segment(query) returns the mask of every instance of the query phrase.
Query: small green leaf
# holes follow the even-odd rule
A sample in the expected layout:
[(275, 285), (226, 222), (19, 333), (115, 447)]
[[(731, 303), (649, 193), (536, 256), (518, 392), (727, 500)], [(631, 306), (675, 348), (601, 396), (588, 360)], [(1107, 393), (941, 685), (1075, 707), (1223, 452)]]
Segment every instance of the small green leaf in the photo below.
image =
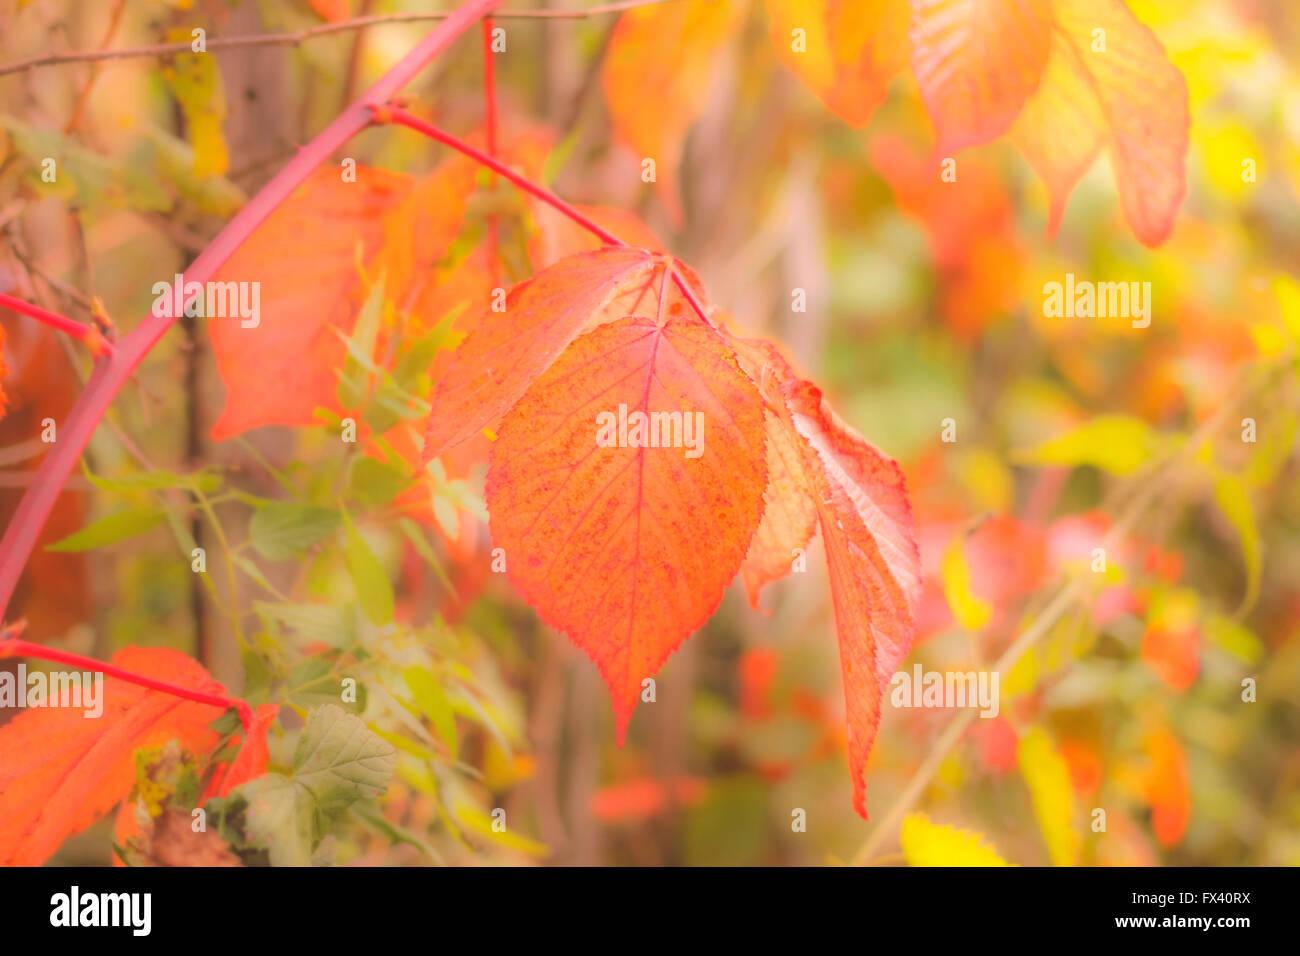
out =
[(429, 718), (438, 736), (448, 747), (453, 760), (459, 760), (458, 745), (453, 709), (445, 692), (435, 677), (425, 668), (417, 666), (406, 669), (403, 673), (404, 679), (413, 696), (415, 703), (422, 713)]
[(369, 389), (369, 377), (376, 369), (373, 363), (373, 353), (384, 305), (384, 278), (381, 274), (371, 290), (359, 313), (351, 335), (345, 338), (348, 354), (337, 386), (337, 396), (341, 405), (346, 409), (354, 409), (362, 404)]
[(369, 507), (382, 507), (391, 501), (411, 483), (409, 467), (380, 461), (370, 457), (360, 457), (353, 460), (349, 477), (349, 492), (352, 497)]
[(396, 766), (396, 751), (391, 745), (369, 730), (361, 719), (334, 705), (328, 705), (312, 710), (294, 752), (294, 783), (306, 789), (322, 812), (329, 814), (341, 811), (359, 799), (376, 797), (384, 792)]
[(254, 548), (267, 560), (284, 560), (292, 557), (333, 534), (341, 523), (339, 513), (332, 509), (294, 502), (277, 502), (255, 511), (250, 521), (249, 536)]
[(254, 605), (255, 609), (267, 618), (292, 629), (307, 638), (324, 641), (335, 648), (346, 648), (356, 639), (348, 607), (336, 605), (274, 603), (258, 601)]
[(102, 547), (144, 533), (162, 522), (165, 516), (160, 508), (124, 509), (100, 519), (64, 538), (47, 546), (45, 550), (56, 552), (79, 552)]
[(394, 611), (394, 594), (387, 573), (349, 518), (346, 525), (345, 561), (356, 588), (363, 613), (371, 623), (378, 627), (388, 624), (392, 619)]

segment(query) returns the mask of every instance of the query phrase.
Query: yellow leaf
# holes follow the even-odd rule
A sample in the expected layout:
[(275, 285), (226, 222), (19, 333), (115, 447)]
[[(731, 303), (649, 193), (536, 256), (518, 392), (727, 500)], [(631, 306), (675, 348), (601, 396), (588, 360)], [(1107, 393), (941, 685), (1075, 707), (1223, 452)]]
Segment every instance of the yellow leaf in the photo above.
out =
[(983, 834), (959, 829), (952, 826), (932, 823), (925, 813), (911, 813), (902, 821), (901, 842), (904, 855), (911, 866), (994, 867), (1003, 867), (1011, 865), (1001, 858), (996, 849), (983, 842)]
[(1235, 476), (1225, 475), (1215, 480), (1213, 488), (1213, 497), (1220, 510), (1236, 530), (1240, 540), (1247, 577), (1246, 592), (1242, 599), (1241, 610), (1246, 609), (1253, 605), (1259, 591), (1262, 568), (1261, 544), (1252, 504), (1243, 482)]
[(1057, 438), (1012, 453), (1012, 460), (1029, 464), (1075, 466), (1091, 466), (1119, 475), (1131, 474), (1149, 461), (1161, 449), (1162, 437), (1139, 419), (1123, 415), (1102, 415)]
[(977, 631), (983, 628), (991, 618), (993, 609), (991, 604), (973, 593), (969, 566), (964, 552), (965, 534), (958, 534), (945, 550), (941, 563), (941, 575), (945, 597), (955, 619), (962, 628), (969, 631)]
[[(226, 116), (225, 94), (215, 57), (207, 53), (181, 53), (174, 56), (170, 65), (163, 69), (163, 75), (185, 118), (189, 141), (194, 151), (194, 175), (201, 176), (223, 176), (229, 165), (228, 151), (221, 126)], [(187, 30), (169, 31), (169, 38), (175, 41), (190, 40), (190, 34)]]
[(1068, 767), (1065, 761), (1056, 750), (1047, 734), (1042, 729), (1034, 729), (1024, 736), (1018, 745), (1017, 756), (1021, 773), (1030, 792), (1034, 811), (1054, 866), (1072, 866), (1077, 864), (1079, 852), (1079, 837), (1073, 826), (1074, 801)]

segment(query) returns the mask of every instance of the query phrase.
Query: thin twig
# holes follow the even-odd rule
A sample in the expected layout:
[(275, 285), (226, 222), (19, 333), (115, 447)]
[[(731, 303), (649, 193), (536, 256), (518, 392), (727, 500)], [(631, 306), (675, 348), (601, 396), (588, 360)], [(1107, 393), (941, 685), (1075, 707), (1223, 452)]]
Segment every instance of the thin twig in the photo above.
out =
[(27, 316), (52, 327), (86, 344), (94, 355), (111, 354), (113, 350), (112, 346), (95, 326), (79, 322), (2, 292), (0, 292), (0, 306)]
[[(440, 11), (375, 15), (322, 24), (299, 31), (228, 37), (214, 37), (206, 40), (205, 49), (209, 52), (239, 48), (270, 46), (296, 46), (303, 42), (324, 36), (364, 29), (371, 26), (443, 20), (453, 15), (454, 11)], [(164, 56), (192, 51), (191, 40), (171, 43), (105, 50), (93, 50), (48, 54), (17, 61), (0, 66), (0, 76), (46, 66), (70, 63)], [(523, 9), (498, 11), (493, 15), (498, 19), (543, 20), (576, 20), (680, 0), (625, 0), (581, 10)]]

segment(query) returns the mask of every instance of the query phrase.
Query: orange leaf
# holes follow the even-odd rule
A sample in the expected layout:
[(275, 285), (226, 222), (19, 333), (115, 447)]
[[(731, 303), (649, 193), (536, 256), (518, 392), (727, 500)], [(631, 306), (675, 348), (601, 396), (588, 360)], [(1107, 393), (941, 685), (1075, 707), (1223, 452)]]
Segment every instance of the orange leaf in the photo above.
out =
[(1191, 815), (1190, 791), (1185, 753), (1180, 741), (1168, 730), (1160, 729), (1148, 735), (1144, 743), (1144, 748), (1151, 762), (1147, 780), (1147, 797), (1152, 809), (1152, 825), (1158, 841), (1165, 847), (1173, 847), (1181, 842)]
[(864, 771), (879, 723), (882, 697), (896, 668), (910, 648), (915, 631), (915, 609), (920, 593), (920, 562), (903, 475), (899, 466), (850, 428), (831, 409), (816, 386), (798, 378), (788, 364), (766, 344), (744, 341), (736, 343), (763, 387), (770, 408), (775, 404), (785, 425), (802, 443), (803, 468), (809, 482), (804, 491), (814, 504), (827, 556), (845, 693), (849, 759), (855, 811), (866, 818)]
[(595, 819), (607, 822), (635, 821), (657, 816), (668, 806), (670, 793), (676, 805), (688, 806), (699, 802), (705, 795), (705, 784), (696, 777), (682, 776), (674, 779), (671, 788), (662, 781), (651, 777), (642, 777), (603, 787), (593, 793), (591, 799), (591, 813)]
[[(764, 512), (741, 570), (749, 604), (757, 610), (761, 589), (768, 583), (791, 573), (795, 549), (806, 549), (816, 527), (817, 516), (814, 501), (808, 493), (810, 479), (804, 468), (804, 441), (777, 415), (768, 410), (765, 415), (766, 460), (769, 479), (764, 495)], [(761, 340), (749, 340), (745, 343), (760, 361), (770, 361), (780, 368), (786, 362), (773, 345)], [(773, 383), (760, 383), (760, 390), (766, 395)]]
[(1124, 216), (1138, 239), (1146, 246), (1157, 246), (1168, 237), (1186, 189), (1185, 166), (1190, 118), (1186, 83), (1153, 33), (1137, 20), (1121, 0), (1054, 0), (1052, 47), (1038, 87), (1011, 129), (1011, 135), (1050, 192), (1049, 234), (1058, 229), (1068, 194), (1102, 149), (1109, 149)]
[[(547, 623), (565, 633), (597, 663), (612, 693), (620, 743), (643, 686), (687, 636), (708, 620), (740, 565), (759, 520), (764, 483), (762, 403), (723, 337), (697, 319), (669, 315), (664, 323), (635, 315), (599, 327), (577, 340), (506, 415), (493, 448), (486, 493), (494, 542), (506, 549), (510, 577)], [(704, 422), (697, 458), (690, 447), (629, 447), (637, 437), (632, 413), (683, 413), (678, 438), (685, 444), (687, 422)], [(605, 414), (627, 421), (627, 430), (614, 435)]]
[[(9, 366), (3, 385), (7, 397), (6, 413), (0, 421), (0, 448), (15, 448), (34, 440), (44, 432), (43, 418), (65, 422), (82, 388), (76, 369), (68, 361), (59, 342), (62, 332), (0, 309), (0, 334), (5, 335), (0, 360)], [(6, 613), (10, 619), (26, 618), (29, 634), (60, 636), (70, 627), (89, 618), (92, 607), (87, 554), (48, 552), (44, 547), (76, 531), (87, 523), (87, 493), (65, 489), (41, 530)], [(27, 488), (20, 486), (0, 488), (0, 526), (8, 527)], [(43, 462), (43, 456), (35, 453), (13, 468), (33, 472)]]
[[(218, 371), (227, 388), (226, 402), (212, 429), (212, 437), (219, 441), (263, 425), (310, 425), (314, 407), (334, 407), (337, 372), (346, 350), (333, 328), (349, 331), (360, 303), (357, 263), (369, 260), (384, 239), (384, 215), (410, 193), (410, 177), (358, 167), (356, 183), (343, 183), (338, 169), (323, 166), (266, 218), (214, 276), (213, 282), (260, 282), (260, 319), (257, 327), (243, 328), (240, 318), (210, 317), (209, 330)], [(264, 387), (268, 380), (277, 383), (273, 391)]]
[(908, 60), (908, 4), (903, 0), (767, 0), (771, 39), (779, 58), (827, 108), (855, 127), (865, 126), (878, 106), (885, 100), (891, 82)]
[(328, 21), (335, 22), (347, 19), (350, 15), (350, 0), (310, 0), (311, 6), (319, 16)]
[[(189, 701), (110, 677), (103, 679), (103, 714), (97, 719), (88, 718), (77, 708), (44, 707), (24, 710), (0, 730), (0, 865), (37, 866), (53, 854), (67, 837), (85, 829), (130, 792), (135, 779), (133, 755), (138, 748), (158, 746), (173, 738), (193, 753), (207, 753), (219, 739), (208, 724), (222, 713), (218, 706)], [(198, 662), (170, 649), (129, 647), (113, 655), (112, 664), (135, 673), (212, 694), (226, 693)]]
[(706, 0), (691, 0), (636, 8), (623, 12), (610, 39), (603, 67), (603, 86), (615, 133), (638, 154), (638, 159), (653, 158), (664, 204), (674, 224), (681, 224), (682, 212), (678, 189), (678, 171), (688, 130), (703, 111), (717, 75), (719, 52), (741, 21), (739, 5)]
[[(238, 317), (210, 318), (209, 329), (219, 373), (227, 388), (226, 403), (211, 432), (219, 441), (269, 423), (296, 426), (311, 424), (315, 407), (337, 408), (336, 383), (346, 350), (336, 331), (350, 332), (364, 295), (358, 264), (376, 278), (380, 269), (386, 272), (385, 296), (404, 310), (418, 306), (431, 265), (444, 255), (462, 220), (468, 183), (467, 166), (456, 161), (439, 167), (423, 180), (359, 166), (355, 182), (344, 182), (338, 169), (322, 167), (272, 213), (220, 269), (213, 282), (259, 282), (260, 324), (245, 328)], [(273, 393), (262, 387), (267, 380), (278, 383)]]
[(606, 318), (621, 318), (629, 292), (634, 302), (649, 288), (655, 263), (648, 251), (609, 246), (599, 251), (569, 256), (513, 288), (507, 296), (504, 313), (487, 312), (454, 353), (451, 366), (438, 379), (431, 400), (432, 408), (425, 440), (425, 461), (493, 426), (583, 330)]
[(938, 150), (941, 155), (996, 137), (1008, 129), (1037, 85), (1048, 58), (1052, 20), (1052, 0), (913, 0), (910, 34), (912, 66), (924, 101), (939, 133)]

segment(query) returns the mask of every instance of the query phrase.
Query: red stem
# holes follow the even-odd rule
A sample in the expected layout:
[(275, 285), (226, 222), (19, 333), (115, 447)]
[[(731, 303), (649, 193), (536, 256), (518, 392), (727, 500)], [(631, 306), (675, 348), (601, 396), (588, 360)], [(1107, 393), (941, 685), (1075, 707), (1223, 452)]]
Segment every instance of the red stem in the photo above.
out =
[[(26, 562), (62, 488), (95, 429), (120, 387), (177, 318), (150, 313), (117, 347), (107, 360), (97, 363), (89, 381), (60, 430), (59, 438), (43, 461), (32, 483), (0, 540), (0, 617), (8, 604)], [(467, 0), (306, 146), (229, 222), (186, 271), (181, 281), (204, 284), (267, 216), (337, 149), (373, 120), (373, 109), (388, 101), (429, 62), (479, 19), (497, 7), (501, 0)]]
[[(570, 219), (610, 245), (623, 246), (627, 244), (551, 192), (527, 179), (491, 156), (400, 108), (392, 107), (376, 107), (375, 112), (376, 121), (394, 123), (405, 126), (458, 151), (504, 177), (525, 192), (553, 207)], [(689, 286), (675, 270), (669, 269), (674, 283), (702, 320), (711, 327), (717, 328)]]
[(93, 325), (84, 324), (7, 294), (0, 292), (0, 306), (35, 319), (87, 344), (96, 355), (112, 352), (112, 346)]
[(254, 717), (250, 706), (245, 700), (206, 693), (169, 682), (147, 677), (92, 658), (43, 646), (24, 640), (11, 638), (0, 641), (0, 657), (25, 656), (73, 666), (83, 670), (90, 670), (153, 690), (206, 705), (216, 706), (224, 710), (233, 708), (237, 711), (246, 736), (252, 731)]

